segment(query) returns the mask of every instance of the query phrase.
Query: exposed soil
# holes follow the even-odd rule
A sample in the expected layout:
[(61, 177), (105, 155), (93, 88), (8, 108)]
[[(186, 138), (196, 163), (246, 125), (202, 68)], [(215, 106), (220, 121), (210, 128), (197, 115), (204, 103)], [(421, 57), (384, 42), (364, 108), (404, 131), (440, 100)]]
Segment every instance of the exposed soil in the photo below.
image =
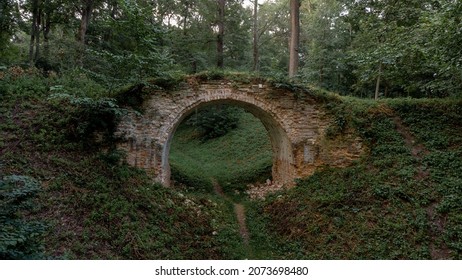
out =
[(397, 131), (403, 136), (406, 146), (411, 149), (411, 153), (414, 158), (421, 160), (423, 156), (429, 153), (425, 146), (424, 147), (421, 143), (417, 143), (414, 136), (412, 134), (408, 127), (403, 124), (401, 119), (397, 116), (394, 116), (393, 120), (396, 126)]
[(446, 222), (444, 217), (440, 217), (436, 212), (436, 203), (432, 203), (426, 210), (427, 214), (430, 220), (430, 225), (431, 239), (430, 250), (432, 259), (437, 260), (442, 260), (450, 258), (450, 252), (448, 246), (443, 242), (438, 242), (438, 238), (443, 233)]
[(232, 203), (233, 203), (234, 209), (238, 223), (239, 229), (239, 231), (245, 245), (248, 246), (249, 244), (250, 237), (246, 222), (245, 208), (244, 205), (237, 203), (233, 202), (231, 198), (230, 198), (224, 193), (222, 188), (219, 184), (215, 179), (212, 179), (212, 182), (215, 193), (224, 199)]
[(249, 245), (249, 234), (246, 223), (245, 208), (242, 204), (238, 204), (234, 203), (234, 208), (236, 216), (238, 221), (239, 227), (239, 231), (245, 245)]

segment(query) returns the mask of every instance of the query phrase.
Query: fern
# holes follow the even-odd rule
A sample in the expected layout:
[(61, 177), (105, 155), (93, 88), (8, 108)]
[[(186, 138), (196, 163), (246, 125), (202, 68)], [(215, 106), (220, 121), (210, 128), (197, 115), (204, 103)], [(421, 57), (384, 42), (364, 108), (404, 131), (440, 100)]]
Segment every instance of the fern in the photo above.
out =
[(0, 180), (0, 259), (38, 259), (43, 258), (42, 248), (40, 244), (39, 237), (45, 232), (45, 226), (42, 222), (28, 221), (21, 216), (23, 212), (32, 209), (34, 205), (32, 199), (40, 189), (40, 183), (30, 177), (13, 175), (7, 176)]

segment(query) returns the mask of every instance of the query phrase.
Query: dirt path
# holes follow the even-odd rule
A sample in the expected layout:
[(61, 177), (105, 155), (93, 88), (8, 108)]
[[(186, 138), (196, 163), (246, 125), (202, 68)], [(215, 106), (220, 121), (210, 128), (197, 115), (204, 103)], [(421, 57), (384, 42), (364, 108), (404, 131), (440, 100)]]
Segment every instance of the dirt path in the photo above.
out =
[(227, 201), (233, 204), (236, 217), (238, 222), (239, 230), (240, 234), (245, 245), (247, 247), (249, 246), (250, 236), (247, 226), (246, 221), (245, 209), (244, 205), (235, 202), (225, 194), (224, 193), (221, 187), (218, 182), (214, 179), (212, 178), (212, 182), (215, 193)]
[[(430, 225), (429, 234), (431, 235), (430, 252), (432, 259), (450, 259), (450, 252), (445, 243), (439, 244), (438, 239), (444, 231), (445, 222), (445, 218), (438, 215), (436, 211), (437, 202), (433, 202), (426, 210)], [(398, 116), (394, 116), (393, 119), (397, 130), (402, 136), (407, 147), (411, 150), (411, 154), (417, 162), (417, 174), (413, 177), (417, 180), (422, 181), (429, 179), (430, 172), (426, 170), (422, 162), (422, 158), (431, 152), (423, 145), (418, 143), (408, 127), (403, 124), (402, 120)]]

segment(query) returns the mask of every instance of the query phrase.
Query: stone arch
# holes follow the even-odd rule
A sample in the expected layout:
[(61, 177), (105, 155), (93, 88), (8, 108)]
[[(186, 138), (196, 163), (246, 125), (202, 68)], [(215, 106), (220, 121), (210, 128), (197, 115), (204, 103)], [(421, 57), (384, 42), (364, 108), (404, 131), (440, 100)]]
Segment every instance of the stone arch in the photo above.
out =
[(197, 108), (213, 104), (227, 104), (234, 105), (244, 108), (258, 118), (263, 124), (268, 132), (273, 151), (273, 180), (281, 184), (292, 185), (294, 179), (309, 176), (318, 168), (324, 166), (343, 167), (358, 159), (364, 150), (361, 139), (357, 137), (353, 131), (345, 132), (337, 138), (325, 137), (325, 131), (331, 121), (321, 101), (309, 95), (301, 97), (286, 89), (276, 88), (267, 84), (255, 84), (232, 82), (220, 80), (201, 83), (182, 84), (174, 91), (157, 90), (149, 92), (149, 96), (142, 105), (143, 114), (132, 112), (125, 116), (119, 125), (116, 134), (121, 140), (117, 147), (127, 152), (126, 162), (143, 170), (155, 180), (166, 185), (170, 185), (170, 173), (169, 158), (170, 146), (174, 133), (181, 122), (192, 112)]
[(272, 163), (272, 174), (273, 180), (283, 184), (293, 181), (293, 162), (294, 164), (291, 142), (286, 132), (277, 116), (273, 113), (265, 110), (257, 104), (251, 103), (247, 101), (243, 101), (236, 98), (226, 97), (228, 98), (209, 100), (199, 100), (182, 109), (176, 117), (172, 124), (166, 129), (168, 136), (162, 150), (161, 170), (162, 174), (160, 176), (161, 182), (166, 185), (170, 185), (170, 169), (169, 160), (170, 148), (173, 137), (178, 127), (186, 117), (193, 113), (196, 109), (200, 109), (212, 105), (228, 105), (240, 107), (253, 114), (256, 118), (260, 120), (266, 129), (271, 143), (273, 156)]

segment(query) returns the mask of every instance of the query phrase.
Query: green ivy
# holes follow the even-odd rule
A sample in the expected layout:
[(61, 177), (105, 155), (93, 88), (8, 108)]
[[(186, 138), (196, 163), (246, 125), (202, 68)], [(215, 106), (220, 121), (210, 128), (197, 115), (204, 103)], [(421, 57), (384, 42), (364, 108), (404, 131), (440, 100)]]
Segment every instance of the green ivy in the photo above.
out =
[(44, 257), (39, 238), (45, 232), (45, 225), (41, 222), (25, 220), (23, 216), (24, 211), (29, 211), (33, 209), (34, 204), (32, 199), (40, 189), (40, 183), (31, 177), (12, 175), (0, 179), (0, 259), (40, 259)]

